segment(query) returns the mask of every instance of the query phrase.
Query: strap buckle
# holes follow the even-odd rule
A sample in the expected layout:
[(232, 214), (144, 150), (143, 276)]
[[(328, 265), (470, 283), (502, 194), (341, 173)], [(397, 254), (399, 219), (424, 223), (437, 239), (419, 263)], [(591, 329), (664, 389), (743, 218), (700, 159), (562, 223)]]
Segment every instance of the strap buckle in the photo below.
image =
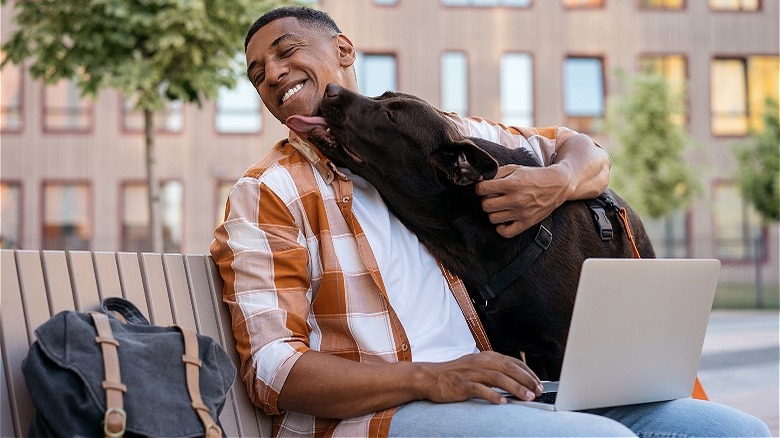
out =
[(547, 250), (550, 245), (552, 241), (553, 236), (550, 230), (545, 227), (544, 224), (540, 224), (539, 230), (535, 238), (535, 243), (544, 250)]
[(125, 409), (113, 407), (106, 410), (104, 417), (103, 426), (104, 436), (107, 437), (114, 438), (123, 436), (126, 430), (126, 423), (127, 417)]

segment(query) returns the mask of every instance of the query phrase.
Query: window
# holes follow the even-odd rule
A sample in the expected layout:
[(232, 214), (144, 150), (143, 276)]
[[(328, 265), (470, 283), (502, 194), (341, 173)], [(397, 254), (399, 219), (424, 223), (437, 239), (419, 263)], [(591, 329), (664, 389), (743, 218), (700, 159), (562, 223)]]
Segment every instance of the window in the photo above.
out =
[(601, 58), (591, 57), (567, 57), (564, 63), (563, 82), (564, 113), (566, 117), (566, 125), (576, 130), (583, 132), (592, 131), (597, 118), (603, 117), (605, 108), (605, 92), (603, 68), (603, 62)]
[[(672, 93), (677, 96), (685, 93), (685, 87), (687, 75), (686, 57), (682, 55), (672, 54), (665, 55), (643, 55), (640, 60), (641, 70), (646, 73), (659, 74), (664, 76), (669, 83)], [(673, 115), (672, 120), (682, 126), (686, 123), (686, 114), (682, 113)]]
[[(122, 186), (122, 251), (141, 252), (151, 250), (149, 228), (149, 213), (147, 193), (147, 186), (145, 182), (127, 183)], [(160, 213), (163, 230), (163, 251), (168, 252), (180, 252), (183, 235), (183, 185), (180, 181), (171, 180), (160, 183)]]
[(455, 112), (463, 116), (468, 116), (468, 67), (467, 58), (465, 52), (455, 51), (450, 51), (443, 54), (441, 60), (441, 109), (445, 111)]
[(357, 78), (361, 93), (368, 96), (377, 96), (382, 94), (386, 91), (397, 91), (397, 63), (394, 55), (369, 54), (358, 53), (355, 65)]
[(247, 134), (260, 132), (262, 125), (260, 110), (260, 98), (251, 83), (246, 79), (240, 78), (233, 90), (225, 87), (220, 88), (216, 104), (215, 123), (217, 132), (232, 134)]
[(641, 8), (657, 10), (682, 10), (685, 4), (685, 0), (638, 0), (638, 3)]
[(4, 249), (15, 248), (20, 248), (21, 240), (22, 211), (21, 186), (19, 183), (12, 183), (2, 182), (0, 186), (0, 248)]
[(759, 0), (709, 0), (710, 9), (716, 11), (755, 11), (759, 10)]
[(655, 252), (657, 258), (684, 258), (689, 257), (689, 243), (688, 241), (689, 235), (687, 215), (684, 211), (679, 210), (663, 218), (651, 218), (647, 217), (643, 219), (643, 225), (653, 245)]
[(715, 228), (717, 258), (726, 261), (747, 261), (755, 259), (757, 243), (763, 243), (765, 237), (758, 212), (741, 197), (737, 184), (728, 182), (717, 183), (713, 188), (713, 208)]
[(43, 187), (43, 226), (42, 249), (49, 250), (88, 250), (91, 238), (92, 228), (90, 217), (90, 186), (86, 183), (45, 183)]
[(224, 222), (224, 220), (226, 209), (226, 204), (228, 197), (229, 193), (231, 189), (235, 183), (235, 181), (220, 181), (217, 186), (216, 201), (216, 219), (215, 223), (217, 227)]
[(510, 53), (502, 56), (500, 63), (500, 86), (501, 120), (503, 124), (524, 127), (533, 126), (533, 91), (532, 62), (530, 54)]
[[(183, 127), (183, 105), (181, 101), (165, 101), (165, 108), (161, 111), (155, 113), (153, 117), (154, 131), (161, 133), (178, 133), (182, 131)], [(122, 112), (123, 116), (123, 130), (131, 132), (144, 132), (144, 116), (143, 112), (135, 109), (135, 99), (130, 99), (124, 98)]]
[(372, 0), (374, 4), (381, 5), (395, 5), (397, 2), (397, 0)]
[(530, 7), (532, 0), (442, 0), (442, 4), (446, 6), (467, 6), (488, 7), (495, 6), (518, 7)]
[(603, 7), (604, 3), (604, 0), (563, 0), (564, 6), (568, 8), (590, 8)]
[(65, 79), (53, 85), (46, 86), (44, 94), (44, 129), (54, 131), (86, 131), (91, 129), (93, 112), (91, 99), (81, 97), (75, 80)]
[(22, 127), (22, 68), (12, 65), (8, 65), (0, 71), (0, 102), (0, 130), (5, 131), (19, 131)]
[(750, 129), (760, 130), (763, 126), (762, 116), (766, 97), (771, 96), (777, 100), (780, 95), (780, 87), (778, 83), (780, 76), (780, 56), (752, 56), (745, 58), (717, 58), (712, 61), (710, 82), (711, 96), (711, 127), (713, 135), (747, 135)]

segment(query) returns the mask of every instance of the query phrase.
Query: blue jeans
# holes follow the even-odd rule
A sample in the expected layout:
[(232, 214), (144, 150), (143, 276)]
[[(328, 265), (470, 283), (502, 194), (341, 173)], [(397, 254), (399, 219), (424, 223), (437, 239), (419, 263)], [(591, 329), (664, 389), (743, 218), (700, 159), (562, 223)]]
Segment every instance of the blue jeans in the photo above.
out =
[(400, 406), (390, 425), (390, 436), (610, 436), (666, 437), (771, 436), (768, 427), (757, 418), (732, 408), (715, 403), (686, 398), (672, 401), (599, 409), (582, 412), (555, 412), (515, 404), (495, 405), (479, 400), (470, 400), (465, 402), (438, 404), (425, 401), (413, 402)]

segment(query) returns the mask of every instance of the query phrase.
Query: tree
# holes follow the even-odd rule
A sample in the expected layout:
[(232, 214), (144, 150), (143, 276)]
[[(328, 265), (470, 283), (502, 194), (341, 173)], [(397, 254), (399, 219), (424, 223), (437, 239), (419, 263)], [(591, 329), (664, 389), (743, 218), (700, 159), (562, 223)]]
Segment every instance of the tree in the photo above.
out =
[(765, 101), (765, 109), (763, 115), (763, 129), (759, 132), (753, 132), (747, 142), (735, 145), (733, 149), (738, 162), (737, 176), (742, 194), (746, 201), (753, 206), (765, 222), (776, 222), (780, 220), (780, 118), (778, 106), (778, 101), (771, 97), (767, 97)]
[(250, 25), (261, 13), (280, 2), (271, 0), (21, 0), (15, 3), (14, 21), (16, 28), (2, 47), (4, 55), (0, 68), (9, 63), (18, 64), (30, 59), (29, 72), (34, 77), (43, 79), (45, 83), (54, 83), (62, 79), (75, 79), (82, 94), (94, 96), (103, 88), (114, 88), (135, 99), (137, 110), (143, 113), (146, 150), (146, 162), (152, 251), (162, 252), (162, 231), (159, 212), (160, 201), (155, 170), (155, 160), (153, 115), (164, 107), (167, 100), (201, 103), (205, 99), (214, 98), (221, 86), (234, 87), (237, 73), (231, 66), (243, 46), (243, 40)]
[(674, 119), (681, 119), (684, 99), (681, 93), (674, 93), (670, 84), (662, 75), (639, 73), (627, 79), (627, 94), (612, 98), (609, 103), (605, 127), (608, 133), (612, 134), (619, 147), (617, 151), (612, 153), (614, 165), (611, 172), (612, 178), (611, 185), (641, 214), (654, 218), (664, 217), (688, 205), (698, 191), (698, 184), (683, 154), (692, 143), (681, 123)]

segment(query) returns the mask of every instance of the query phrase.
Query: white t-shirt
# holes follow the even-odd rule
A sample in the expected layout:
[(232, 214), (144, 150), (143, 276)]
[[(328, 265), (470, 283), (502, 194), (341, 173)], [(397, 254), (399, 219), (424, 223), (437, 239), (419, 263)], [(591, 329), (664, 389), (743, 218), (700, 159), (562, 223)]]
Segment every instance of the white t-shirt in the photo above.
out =
[[(343, 172), (353, 180), (353, 210), (365, 233), (375, 256), (392, 306), (399, 318), (410, 341), (413, 361), (444, 362), (479, 351), (461, 310), (433, 256), (403, 224), (391, 213), (375, 188), (364, 179), (342, 168)], [(454, 121), (463, 134), (483, 138), (512, 148), (524, 147), (546, 161), (538, 141), (531, 143), (522, 135), (510, 133), (497, 124), (483, 119), (466, 119), (455, 116)]]
[(366, 235), (377, 261), (392, 307), (400, 319), (410, 343), (413, 361), (422, 362), (444, 362), (479, 351), (461, 310), (433, 256), (403, 224), (391, 213), (375, 188), (364, 179), (346, 169), (341, 169), (353, 181), (353, 211)]

